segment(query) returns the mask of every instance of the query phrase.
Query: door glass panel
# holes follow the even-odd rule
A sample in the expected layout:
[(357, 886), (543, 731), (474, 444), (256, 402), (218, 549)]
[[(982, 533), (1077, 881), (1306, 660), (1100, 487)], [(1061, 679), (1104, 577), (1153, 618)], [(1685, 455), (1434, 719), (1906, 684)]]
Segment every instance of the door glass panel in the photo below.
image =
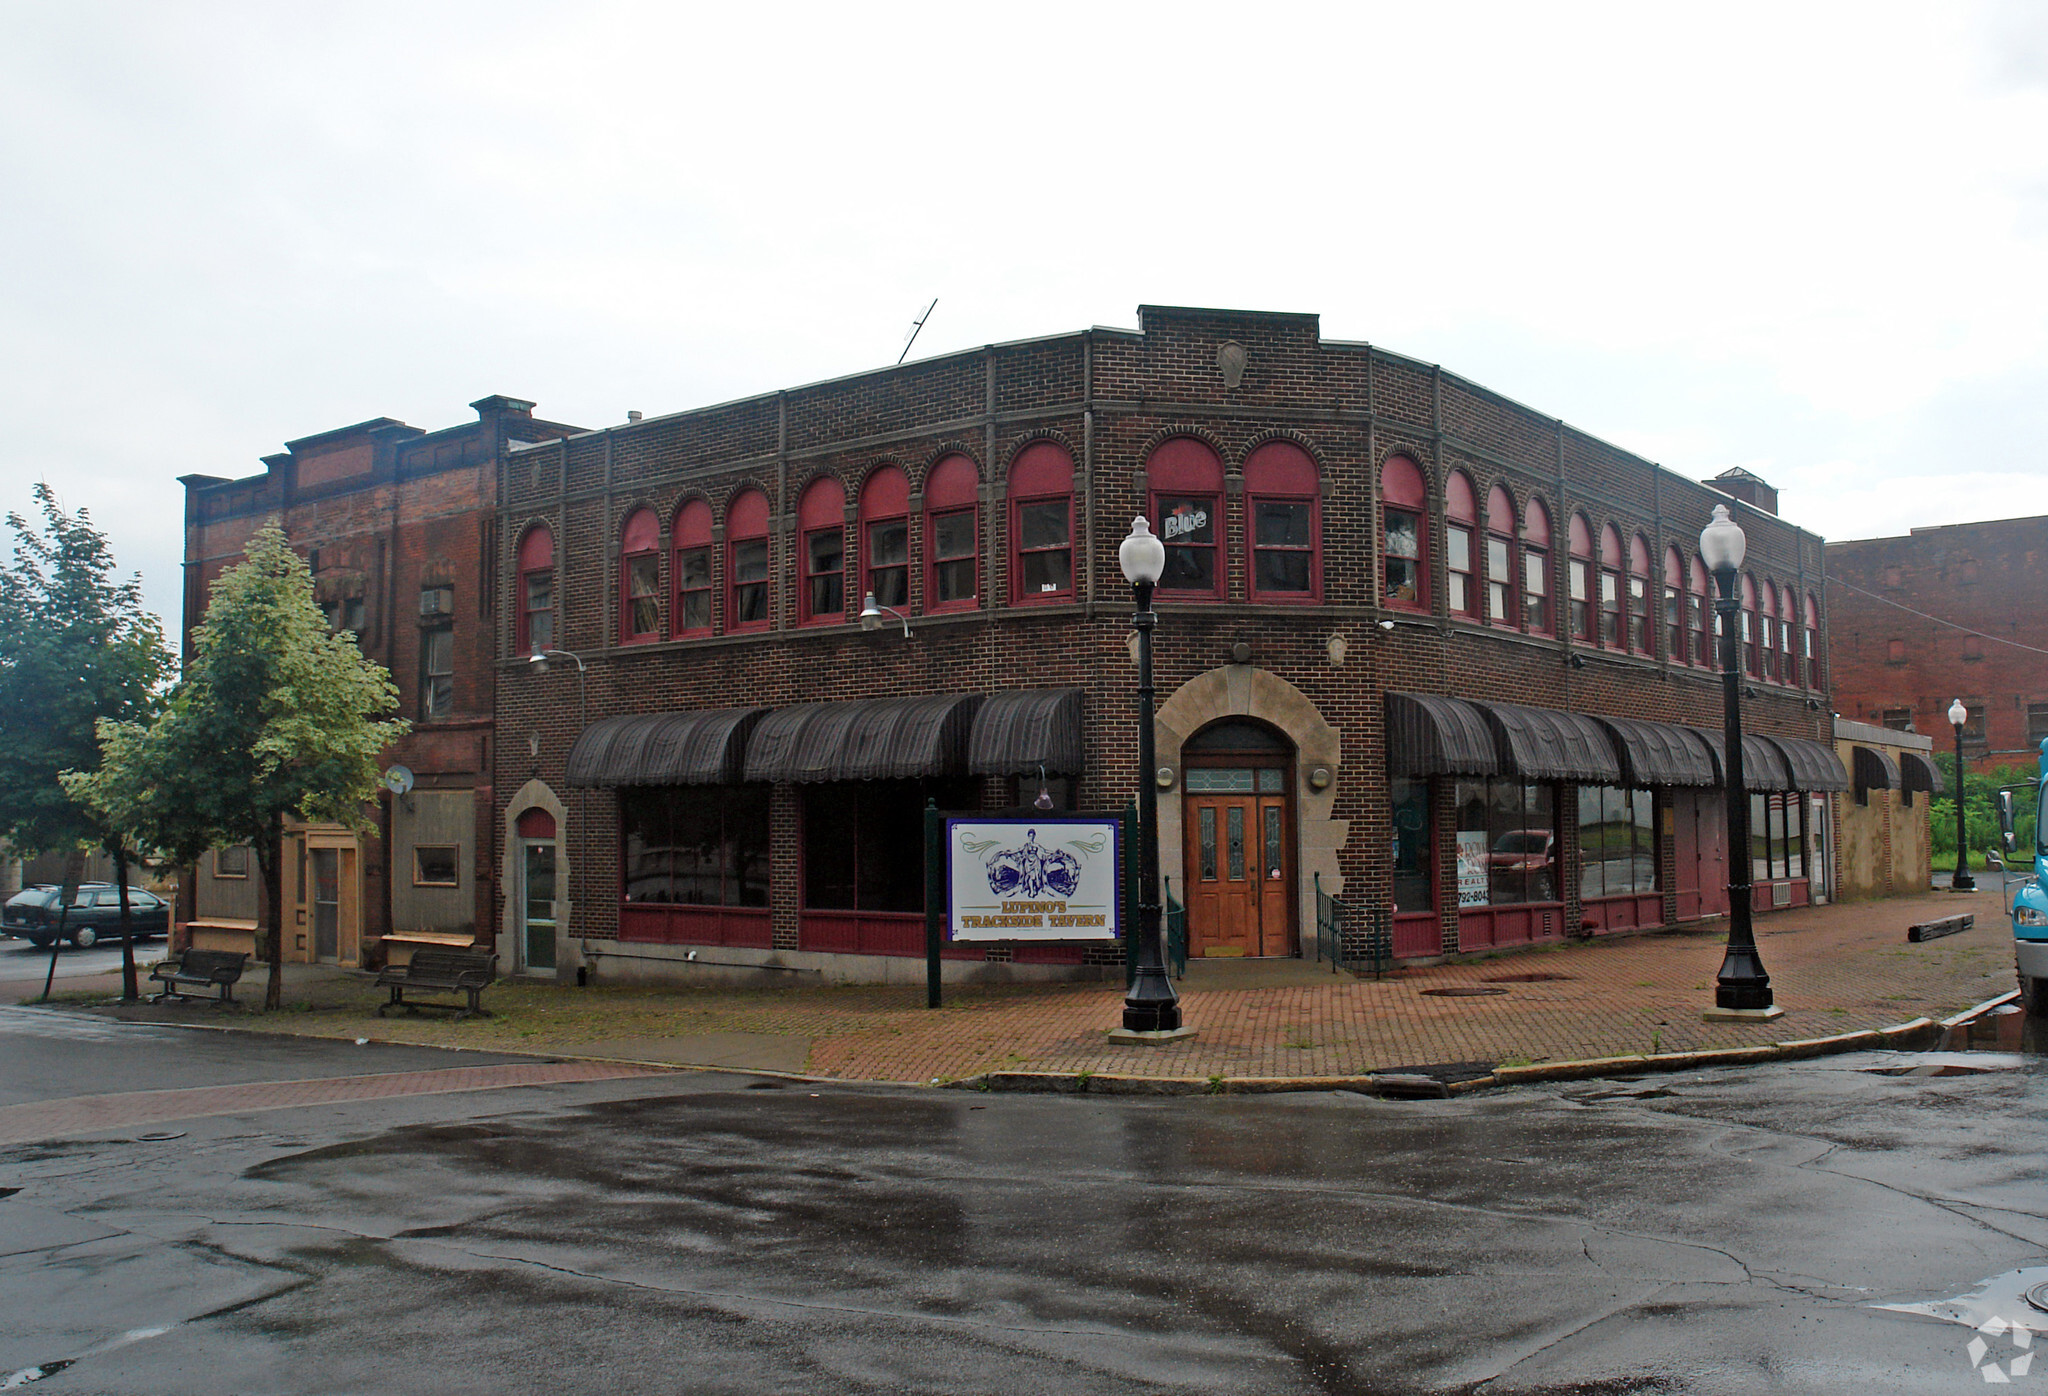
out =
[(1283, 878), (1282, 855), (1282, 811), (1278, 805), (1267, 805), (1264, 809), (1264, 851), (1265, 877), (1269, 880), (1279, 880)]
[(1216, 812), (1213, 806), (1205, 806), (1199, 809), (1201, 878), (1205, 881), (1215, 881), (1217, 874), (1217, 843)]
[(1190, 769), (1185, 774), (1185, 787), (1190, 794), (1253, 793), (1255, 772), (1249, 769)]
[(1245, 877), (1245, 811), (1241, 805), (1233, 805), (1226, 810), (1228, 871), (1229, 880), (1242, 881)]
[(1285, 793), (1284, 772), (1276, 769), (1262, 769), (1257, 772), (1257, 789), (1260, 794), (1276, 794)]
[(555, 849), (552, 843), (527, 845), (524, 858), (525, 962), (528, 968), (551, 969), (555, 963)]
[(332, 849), (315, 849), (311, 854), (313, 881), (315, 948), (316, 957), (323, 959), (338, 958), (339, 898), (339, 852)]

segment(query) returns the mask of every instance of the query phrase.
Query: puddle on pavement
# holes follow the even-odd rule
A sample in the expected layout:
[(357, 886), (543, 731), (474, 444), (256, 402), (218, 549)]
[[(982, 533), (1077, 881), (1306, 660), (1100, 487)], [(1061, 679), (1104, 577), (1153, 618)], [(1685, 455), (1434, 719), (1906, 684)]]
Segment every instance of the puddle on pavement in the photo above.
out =
[(1996, 1320), (2001, 1326), (1995, 1331), (2002, 1333), (2018, 1325), (2034, 1333), (2048, 1334), (2048, 1266), (2034, 1266), (2013, 1271), (1985, 1280), (1975, 1289), (1952, 1298), (1915, 1302), (1874, 1304), (1869, 1307), (1891, 1312), (1932, 1318), (1985, 1331)]
[(2005, 1003), (1990, 1009), (1974, 1018), (1952, 1027), (1944, 1046), (1952, 1051), (1985, 1051), (2034, 1055), (2048, 1055), (2048, 1017), (2027, 1014), (2018, 1004)]

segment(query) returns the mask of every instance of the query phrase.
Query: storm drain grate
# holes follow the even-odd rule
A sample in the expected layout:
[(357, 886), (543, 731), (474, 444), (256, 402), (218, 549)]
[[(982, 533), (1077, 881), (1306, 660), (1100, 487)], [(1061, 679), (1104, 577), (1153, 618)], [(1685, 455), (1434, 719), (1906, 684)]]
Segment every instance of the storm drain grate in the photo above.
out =
[(1421, 990), (1422, 994), (1429, 996), (1461, 997), (1506, 995), (1509, 991), (1505, 989), (1475, 985), (1463, 985)]

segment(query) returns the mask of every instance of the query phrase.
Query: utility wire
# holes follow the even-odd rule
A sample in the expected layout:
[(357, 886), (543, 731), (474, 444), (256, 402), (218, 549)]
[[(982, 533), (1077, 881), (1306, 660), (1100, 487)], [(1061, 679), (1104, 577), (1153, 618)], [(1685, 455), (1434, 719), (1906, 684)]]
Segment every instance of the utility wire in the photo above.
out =
[(1826, 581), (1916, 616), (1970, 635), (2032, 653), (2048, 655), (2048, 650), (1984, 632), (1913, 608), (1879, 594), (1846, 582), (1835, 576), (1827, 576)]

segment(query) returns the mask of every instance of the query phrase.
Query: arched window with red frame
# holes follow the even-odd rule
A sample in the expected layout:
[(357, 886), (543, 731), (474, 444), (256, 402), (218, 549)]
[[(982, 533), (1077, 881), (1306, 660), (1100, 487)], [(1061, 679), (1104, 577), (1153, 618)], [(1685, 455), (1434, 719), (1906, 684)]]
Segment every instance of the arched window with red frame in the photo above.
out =
[(878, 604), (902, 611), (909, 606), (909, 489), (907, 477), (894, 465), (885, 465), (873, 471), (863, 485), (859, 499), (858, 521), (863, 597), (872, 596)]
[(554, 544), (551, 530), (546, 525), (535, 525), (522, 537), (517, 553), (518, 574), (516, 644), (520, 654), (533, 654), (555, 646)]
[(1249, 596), (1253, 602), (1314, 602), (1321, 598), (1320, 533), (1320, 478), (1314, 459), (1293, 442), (1273, 441), (1259, 446), (1246, 459), (1243, 472), (1250, 545)]
[(1454, 470), (1446, 477), (1445, 496), (1448, 609), (1453, 616), (1477, 618), (1480, 613), (1480, 593), (1474, 578), (1478, 516), (1476, 494), (1470, 477), (1460, 470)]
[(1801, 668), (1798, 641), (1800, 628), (1798, 596), (1788, 583), (1779, 589), (1777, 607), (1781, 680), (1788, 686), (1796, 687), (1800, 685)]
[(1758, 591), (1753, 574), (1744, 573), (1740, 581), (1740, 626), (1738, 641), (1744, 654), (1744, 668), (1751, 677), (1761, 677), (1760, 627), (1757, 622)]
[(1420, 467), (1407, 455), (1393, 455), (1383, 465), (1380, 478), (1382, 513), (1382, 582), (1380, 599), (1384, 605), (1409, 610), (1428, 610), (1429, 604), (1427, 585), (1427, 485)]
[(1552, 536), (1550, 514), (1542, 499), (1531, 496), (1524, 509), (1521, 536), (1523, 585), (1522, 594), (1522, 619), (1524, 628), (1531, 633), (1547, 635), (1553, 633), (1554, 620), (1551, 605), (1550, 561)]
[(1596, 571), (1591, 527), (1583, 513), (1574, 512), (1569, 521), (1568, 543), (1570, 554), (1569, 575), (1570, 637), (1574, 642), (1597, 644), (1593, 592)]
[(926, 613), (973, 609), (978, 599), (979, 547), (979, 477), (974, 462), (963, 454), (951, 454), (936, 462), (927, 475), (923, 498), (926, 522), (926, 576), (924, 606)]
[(1600, 642), (1603, 647), (1619, 649), (1624, 645), (1622, 594), (1623, 547), (1618, 529), (1610, 522), (1601, 532), (1600, 600)]
[(1012, 605), (1070, 601), (1075, 597), (1074, 558), (1073, 462), (1069, 453), (1057, 443), (1042, 440), (1025, 448), (1010, 465), (1008, 485), (1012, 558), (1010, 596)]
[(1646, 538), (1639, 533), (1632, 536), (1629, 545), (1628, 607), (1629, 619), (1629, 650), (1640, 655), (1654, 654), (1654, 641), (1650, 597), (1650, 550)]
[(1663, 590), (1663, 623), (1667, 663), (1684, 664), (1687, 658), (1686, 591), (1685, 559), (1676, 546), (1668, 547), (1664, 563)]
[(660, 527), (653, 509), (638, 508), (627, 517), (621, 529), (620, 546), (621, 561), (619, 643), (624, 644), (643, 643), (661, 638), (661, 602), (659, 576)]
[(1487, 507), (1486, 574), (1487, 618), (1489, 625), (1515, 626), (1515, 584), (1514, 563), (1515, 533), (1519, 521), (1515, 503), (1505, 487), (1496, 484), (1490, 492)]
[(1804, 611), (1804, 644), (1803, 649), (1806, 687), (1813, 690), (1819, 690), (1823, 688), (1819, 659), (1819, 608), (1816, 596), (1810, 592), (1805, 596)]
[(845, 489), (836, 476), (826, 475), (813, 480), (800, 495), (798, 509), (799, 555), (802, 580), (798, 623), (803, 625), (844, 623), (845, 617)]
[(727, 630), (732, 631), (760, 630), (771, 625), (770, 574), (769, 504), (766, 494), (750, 487), (739, 492), (728, 505), (726, 550)]
[(1708, 618), (1711, 613), (1710, 596), (1712, 581), (1702, 559), (1693, 555), (1688, 566), (1687, 619), (1691, 637), (1690, 654), (1691, 663), (1697, 667), (1712, 669), (1718, 666), (1719, 660), (1712, 641), (1719, 633), (1718, 615), (1710, 631)]
[(1220, 599), (1225, 591), (1226, 569), (1222, 555), (1222, 512), (1223, 466), (1216, 453), (1200, 440), (1183, 437), (1166, 440), (1151, 453), (1146, 466), (1156, 530), (1166, 549), (1165, 569), (1157, 586), (1160, 593), (1186, 599)]
[(1762, 661), (1762, 677), (1771, 682), (1778, 682), (1781, 676), (1777, 607), (1778, 591), (1774, 583), (1767, 579), (1761, 584), (1759, 601), (1760, 623), (1758, 630)]
[(676, 513), (672, 533), (673, 572), (672, 633), (677, 636), (711, 634), (713, 627), (713, 576), (712, 553), (713, 515), (709, 503), (700, 497), (685, 501)]

